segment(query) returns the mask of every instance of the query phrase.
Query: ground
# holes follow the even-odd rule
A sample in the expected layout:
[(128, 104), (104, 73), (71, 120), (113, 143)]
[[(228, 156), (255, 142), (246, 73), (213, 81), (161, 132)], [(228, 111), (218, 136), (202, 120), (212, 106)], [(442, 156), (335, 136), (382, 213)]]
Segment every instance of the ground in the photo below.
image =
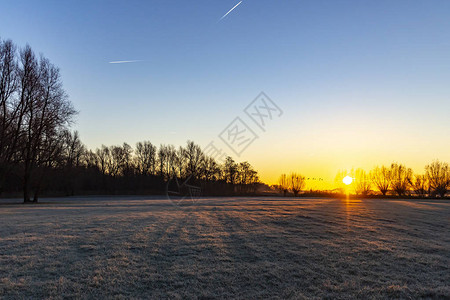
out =
[(401, 298), (450, 298), (450, 200), (362, 200), (279, 198), (213, 198), (196, 200), (193, 206), (178, 206), (164, 198), (121, 197), (107, 198), (42, 199), (43, 203), (35, 205), (9, 204), (9, 200), (0, 200), (0, 297), (7, 298), (172, 298), (217, 299), (316, 298), (368, 299)]

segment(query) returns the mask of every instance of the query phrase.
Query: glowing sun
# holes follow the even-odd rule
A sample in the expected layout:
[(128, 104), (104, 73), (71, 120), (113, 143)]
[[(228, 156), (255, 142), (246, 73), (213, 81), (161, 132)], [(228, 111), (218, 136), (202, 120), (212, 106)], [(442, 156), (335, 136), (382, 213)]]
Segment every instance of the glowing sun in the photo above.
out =
[(342, 181), (343, 181), (344, 184), (349, 185), (353, 182), (353, 178), (349, 176), (345, 176), (347, 177), (344, 177)]

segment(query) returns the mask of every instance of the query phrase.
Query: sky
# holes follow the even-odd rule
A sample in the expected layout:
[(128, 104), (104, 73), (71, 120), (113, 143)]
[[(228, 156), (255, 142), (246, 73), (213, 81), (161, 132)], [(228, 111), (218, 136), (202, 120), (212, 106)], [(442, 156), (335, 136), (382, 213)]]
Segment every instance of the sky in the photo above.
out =
[[(0, 4), (0, 38), (12, 40), (21, 47), (28, 43), (37, 53), (42, 53), (60, 68), (65, 88), (79, 114), (73, 127), (89, 148), (148, 140), (157, 145), (162, 144), (184, 145), (187, 140), (192, 140), (204, 147), (211, 142), (239, 161), (248, 161), (258, 170), (262, 180), (274, 184), (281, 173), (298, 172), (309, 178), (322, 178), (330, 185), (338, 170), (362, 167), (368, 170), (374, 166), (394, 162), (404, 163), (420, 174), (425, 166), (436, 158), (450, 163), (450, 1), (355, 1), (245, 0), (221, 20), (224, 15), (239, 2), (235, 0), (161, 1), (8, 1)], [(238, 157), (218, 136), (237, 116), (258, 136)], [(243, 111), (262, 91), (280, 108), (283, 114), (274, 116), (262, 131)], [(109, 63), (116, 61), (134, 61), (126, 63)]]

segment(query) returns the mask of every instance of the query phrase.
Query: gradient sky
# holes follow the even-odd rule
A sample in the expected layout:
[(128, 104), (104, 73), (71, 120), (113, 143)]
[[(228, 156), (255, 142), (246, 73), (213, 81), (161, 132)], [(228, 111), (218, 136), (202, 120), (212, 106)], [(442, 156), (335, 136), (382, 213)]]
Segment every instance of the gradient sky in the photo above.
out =
[[(126, 142), (132, 145), (141, 140), (150, 140), (155, 144), (168, 143), (180, 145), (191, 139), (204, 146), (214, 139), (237, 116), (245, 116), (242, 111), (261, 91), (265, 92), (285, 111), (281, 117), (268, 125), (267, 133), (257, 132), (260, 136), (237, 160), (247, 160), (259, 170), (262, 180), (274, 183), (281, 172), (297, 171), (309, 177), (323, 177), (326, 182), (332, 182), (337, 170), (361, 167), (368, 169), (378, 164), (388, 164), (395, 160), (422, 172), (424, 165), (435, 159), (450, 161), (450, 1), (345, 1), (245, 0), (221, 22), (217, 21), (239, 1), (222, 0), (172, 1), (2, 1), (0, 12), (0, 38), (12, 40), (20, 46), (29, 43), (36, 52), (41, 52), (61, 69), (65, 88), (75, 106), (80, 112), (75, 125), (86, 145), (91, 148)], [(111, 65), (109, 61), (142, 60), (132, 63)]]

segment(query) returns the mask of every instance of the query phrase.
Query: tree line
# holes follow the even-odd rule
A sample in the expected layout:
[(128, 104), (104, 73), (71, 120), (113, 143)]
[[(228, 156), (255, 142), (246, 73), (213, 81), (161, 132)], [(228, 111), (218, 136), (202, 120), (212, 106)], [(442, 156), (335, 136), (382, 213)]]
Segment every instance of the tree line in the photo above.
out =
[(19, 49), (11, 40), (0, 40), (0, 195), (5, 192), (12, 193), (23, 192), (24, 202), (37, 202), (41, 193), (72, 195), (86, 193), (162, 193), (169, 178), (191, 179), (192, 183), (201, 185), (206, 192), (219, 194), (236, 193), (253, 193), (259, 180), (257, 173), (248, 162), (237, 163), (229, 156), (221, 165), (213, 158), (206, 155), (198, 145), (191, 141), (187, 142), (186, 146), (177, 148), (172, 145), (161, 145), (157, 147), (148, 141), (137, 143), (134, 149), (126, 143), (114, 146), (103, 146), (94, 150), (88, 150), (81, 141), (78, 133), (70, 130), (74, 117), (77, 113), (63, 88), (59, 69), (42, 55), (37, 56), (29, 45)]
[[(227, 193), (253, 193), (259, 180), (257, 173), (249, 162), (235, 162), (231, 157), (227, 157), (223, 163), (219, 163), (212, 157), (206, 155), (200, 146), (188, 140), (186, 146), (177, 148), (172, 145), (161, 145), (157, 147), (149, 141), (137, 142), (135, 149), (126, 143), (121, 146), (102, 146), (94, 151), (86, 149), (82, 146), (77, 147), (78, 150), (68, 152), (80, 153), (74, 157), (81, 157), (76, 162), (75, 169), (90, 170), (102, 178), (100, 185), (103, 191), (111, 190), (106, 181), (112, 183), (117, 189), (117, 183), (129, 181), (128, 185), (123, 183), (125, 190), (135, 191), (145, 189), (161, 190), (165, 183), (174, 178), (181, 179), (189, 179), (191, 184), (201, 185), (204, 191), (210, 194), (215, 191), (220, 194)], [(147, 182), (141, 186), (137, 185), (141, 181)], [(72, 145), (82, 145), (79, 143), (72, 143)], [(70, 142), (67, 147), (70, 151)]]
[[(412, 169), (398, 163), (393, 163), (389, 166), (378, 166), (367, 172), (360, 168), (349, 172), (344, 170), (337, 173), (334, 184), (338, 187), (333, 191), (341, 194), (350, 189), (357, 195), (362, 196), (376, 195), (377, 194), (384, 196), (393, 195), (401, 197), (410, 196), (414, 196), (423, 198), (428, 197), (445, 197), (450, 189), (450, 168), (448, 163), (436, 160), (425, 166), (423, 174), (415, 174)], [(288, 174), (282, 174), (279, 178), (276, 188), (286, 196), (290, 191), (296, 197), (306, 186), (306, 177), (295, 173)], [(343, 177), (350, 176), (354, 181), (347, 187), (343, 182)]]
[(354, 190), (357, 195), (368, 195), (372, 193), (377, 193), (385, 196), (389, 194), (396, 195), (400, 197), (405, 196), (432, 197), (445, 197), (450, 188), (450, 169), (448, 163), (436, 160), (425, 166), (423, 174), (414, 173), (412, 169), (398, 163), (393, 163), (389, 166), (378, 166), (368, 172), (358, 168), (354, 173)]

